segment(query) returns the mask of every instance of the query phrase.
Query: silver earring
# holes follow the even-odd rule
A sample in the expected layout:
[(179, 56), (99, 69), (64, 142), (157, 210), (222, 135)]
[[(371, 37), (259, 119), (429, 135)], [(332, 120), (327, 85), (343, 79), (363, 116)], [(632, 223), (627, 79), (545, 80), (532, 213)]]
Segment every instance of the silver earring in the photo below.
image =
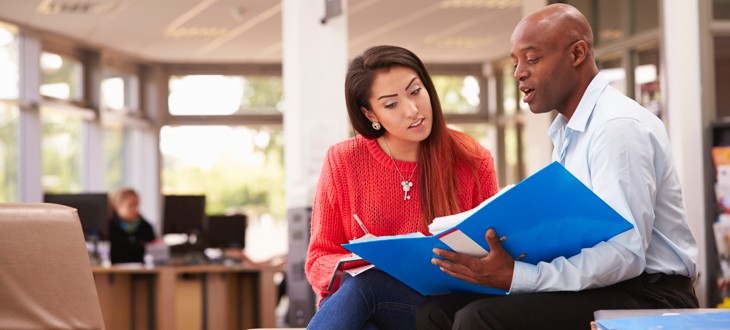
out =
[(378, 132), (381, 128), (381, 124), (380, 123), (376, 121), (377, 122), (372, 122), (372, 127), (374, 130), (378, 130)]

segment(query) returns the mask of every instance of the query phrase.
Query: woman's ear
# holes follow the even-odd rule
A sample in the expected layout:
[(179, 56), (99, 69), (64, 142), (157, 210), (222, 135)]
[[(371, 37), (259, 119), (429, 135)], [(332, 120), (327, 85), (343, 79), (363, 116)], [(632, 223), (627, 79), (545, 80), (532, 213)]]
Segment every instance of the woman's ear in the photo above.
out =
[(378, 121), (377, 117), (373, 111), (369, 110), (363, 106), (361, 106), (360, 109), (363, 114), (372, 122), (376, 122)]

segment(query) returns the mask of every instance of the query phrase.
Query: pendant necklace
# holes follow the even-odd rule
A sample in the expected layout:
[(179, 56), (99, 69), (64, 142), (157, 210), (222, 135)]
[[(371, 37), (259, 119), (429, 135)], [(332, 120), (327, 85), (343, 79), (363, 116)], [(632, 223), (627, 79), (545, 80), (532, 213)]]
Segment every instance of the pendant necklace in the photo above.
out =
[(412, 197), (408, 194), (413, 185), (412, 179), (413, 175), (416, 171), (415, 166), (409, 177), (407, 181), (404, 176), (399, 169), (395, 161), (392, 156), (392, 153), (389, 147), (387, 140), (383, 137), (384, 142), (388, 152), (388, 155), (395, 167), (397, 172), (402, 180), (401, 184), (404, 192), (404, 200), (408, 200)]

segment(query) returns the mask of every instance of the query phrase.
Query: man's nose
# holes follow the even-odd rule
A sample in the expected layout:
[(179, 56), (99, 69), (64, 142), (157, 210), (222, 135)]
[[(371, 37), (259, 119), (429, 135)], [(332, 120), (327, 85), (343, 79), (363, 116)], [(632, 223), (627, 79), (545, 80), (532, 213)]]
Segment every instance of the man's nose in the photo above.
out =
[(528, 73), (527, 72), (521, 64), (517, 64), (515, 67), (514, 71), (513, 76), (516, 81), (522, 81), (527, 78)]

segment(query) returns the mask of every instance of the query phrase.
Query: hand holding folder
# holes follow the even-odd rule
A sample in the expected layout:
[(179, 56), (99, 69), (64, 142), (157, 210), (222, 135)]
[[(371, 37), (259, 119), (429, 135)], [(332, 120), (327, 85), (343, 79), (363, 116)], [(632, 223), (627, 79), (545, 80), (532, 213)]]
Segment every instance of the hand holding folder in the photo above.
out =
[(558, 257), (570, 257), (579, 253), (582, 248), (589, 248), (629, 229), (633, 226), (559, 164), (554, 162), (500, 195), (462, 214), (456, 225), (434, 236), (414, 236), (404, 235), (356, 241), (342, 246), (425, 295), (459, 292), (471, 292), (491, 294), (507, 294), (504, 290), (466, 282), (446, 274), (431, 263), (433, 247), (483, 257), (490, 250), (485, 238), (486, 229), (492, 228), (501, 236), (507, 236), (501, 246), (515, 259), (522, 256), (522, 261), (534, 264), (543, 261), (549, 262)]

